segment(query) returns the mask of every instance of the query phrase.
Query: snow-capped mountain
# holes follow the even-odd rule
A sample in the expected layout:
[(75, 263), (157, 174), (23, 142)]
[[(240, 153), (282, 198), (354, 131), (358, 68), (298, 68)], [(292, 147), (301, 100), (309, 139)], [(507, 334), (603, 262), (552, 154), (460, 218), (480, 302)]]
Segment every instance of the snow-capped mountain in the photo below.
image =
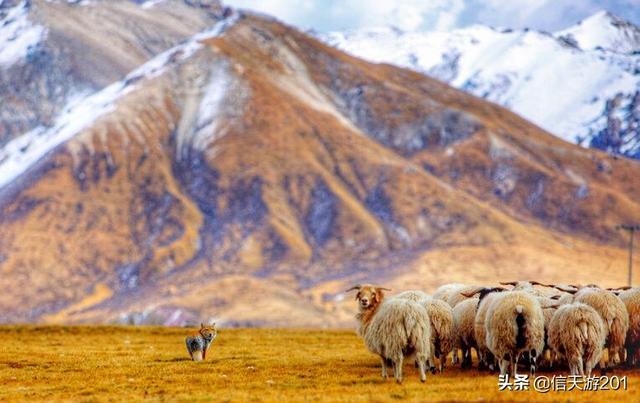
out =
[(389, 63), (413, 69), (439, 79), (476, 95), (503, 105), (567, 141), (640, 159), (640, 28), (606, 12), (599, 12), (570, 28), (554, 33), (527, 30), (498, 29), (478, 25), (449, 32), (405, 32), (392, 28), (330, 33), (322, 38), (330, 44), (357, 56), (371, 61)]

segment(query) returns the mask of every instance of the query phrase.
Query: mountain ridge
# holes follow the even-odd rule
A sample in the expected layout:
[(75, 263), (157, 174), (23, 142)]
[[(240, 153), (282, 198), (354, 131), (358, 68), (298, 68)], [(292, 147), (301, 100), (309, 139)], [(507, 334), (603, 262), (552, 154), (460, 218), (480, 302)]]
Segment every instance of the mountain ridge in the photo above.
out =
[[(427, 74), (480, 97), (496, 102), (521, 115), (567, 141), (634, 158), (640, 155), (639, 113), (640, 101), (640, 56), (632, 50), (638, 47), (640, 30), (632, 24), (604, 13), (598, 13), (581, 24), (555, 33), (528, 30), (498, 29), (479, 25), (447, 32), (403, 32), (392, 28), (330, 33), (319, 37), (329, 43), (353, 54), (374, 62), (386, 62), (405, 67)], [(589, 46), (583, 50), (579, 46), (579, 42), (588, 40)]]
[(227, 27), (215, 36), (188, 41), (137, 69), (152, 74), (123, 74), (112, 88), (123, 93), (99, 118), (49, 151), (0, 192), (0, 287), (8, 291), (0, 296), (0, 322), (94, 323), (105, 322), (181, 325), (212, 317), (227, 326), (339, 327), (352, 325), (353, 305), (341, 292), (354, 282), (375, 281), (397, 289), (416, 288), (431, 290), (444, 281), (486, 282), (529, 277), (567, 283), (579, 278), (613, 285), (624, 281), (625, 241), (614, 225), (640, 214), (638, 163), (567, 144), (505, 109), (407, 69), (369, 63), (336, 50), (276, 20), (245, 12), (231, 11), (220, 20)]

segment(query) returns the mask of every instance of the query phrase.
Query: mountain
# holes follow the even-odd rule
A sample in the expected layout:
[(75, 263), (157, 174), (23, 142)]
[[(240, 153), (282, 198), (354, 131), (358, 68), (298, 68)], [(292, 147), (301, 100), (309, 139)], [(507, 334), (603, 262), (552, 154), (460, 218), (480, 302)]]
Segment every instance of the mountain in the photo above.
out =
[[(640, 216), (640, 163), (566, 143), (507, 110), (408, 69), (363, 61), (340, 51), (274, 19), (244, 11), (220, 8), (208, 28), (162, 51), (109, 84), (67, 103), (52, 119), (8, 140), (0, 150), (0, 290), (0, 322), (93, 323), (97, 322), (187, 324), (214, 316), (224, 326), (351, 326), (355, 307), (342, 291), (356, 282), (377, 282), (396, 289), (419, 288), (429, 290), (446, 281), (482, 282), (531, 277), (546, 281), (620, 284), (626, 280), (626, 238), (614, 226)], [(121, 7), (144, 14), (148, 8), (181, 6), (182, 2), (168, 0), (148, 6), (100, 0), (76, 4), (40, 2), (19, 5), (30, 22), (49, 9), (115, 19)], [(74, 58), (83, 66), (91, 49), (83, 49)], [(70, 74), (64, 82), (76, 89), (76, 76)], [(13, 60), (12, 69), (30, 61), (26, 59)], [(192, 5), (182, 10), (190, 16)], [(65, 63), (65, 57), (50, 62)]]
[(19, 135), (38, 126), (50, 126), (61, 111), (69, 105), (117, 80), (152, 57), (214, 24), (225, 13), (218, 1), (137, 2), (120, 0), (112, 1), (100, 1), (98, 7), (91, 1), (28, 1), (2, 0), (0, 4), (0, 91), (3, 95), (3, 101), (0, 105), (0, 146)]
[(391, 28), (331, 33), (322, 37), (326, 42), (359, 57), (378, 63), (390, 63), (409, 68), (441, 80), (475, 95), (500, 104), (519, 114), (566, 141), (640, 159), (640, 28), (606, 12), (600, 12), (563, 31), (551, 33), (528, 30), (498, 29), (479, 25), (447, 32), (404, 32)]

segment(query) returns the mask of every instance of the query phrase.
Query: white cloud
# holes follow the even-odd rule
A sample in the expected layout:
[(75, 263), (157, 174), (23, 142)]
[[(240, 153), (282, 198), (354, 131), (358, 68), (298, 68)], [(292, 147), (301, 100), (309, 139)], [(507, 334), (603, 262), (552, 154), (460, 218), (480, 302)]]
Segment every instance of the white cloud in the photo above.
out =
[(304, 0), (300, 1), (288, 0), (223, 0), (227, 4), (237, 7), (248, 8), (270, 14), (286, 22), (304, 29), (314, 29), (318, 31), (330, 31), (382, 26), (394, 26), (406, 31), (421, 30), (447, 30), (476, 23), (513, 28), (531, 27), (536, 29), (555, 30), (567, 27), (601, 9), (605, 9), (640, 24), (640, 0), (395, 0)]

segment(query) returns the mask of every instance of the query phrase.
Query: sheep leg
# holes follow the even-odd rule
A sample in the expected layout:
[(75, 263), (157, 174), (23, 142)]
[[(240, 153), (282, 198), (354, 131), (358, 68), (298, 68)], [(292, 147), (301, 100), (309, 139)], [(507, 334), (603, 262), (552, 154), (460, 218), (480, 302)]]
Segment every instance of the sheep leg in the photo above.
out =
[(504, 376), (505, 375), (507, 374), (509, 365), (509, 361), (506, 359), (501, 359), (499, 363), (500, 371), (500, 375)]
[(381, 356), (380, 358), (381, 358), (382, 373), (382, 377), (385, 381), (388, 378), (387, 367), (385, 358)]
[(394, 376), (396, 380), (397, 383), (400, 384), (402, 383), (402, 373), (403, 357), (404, 356), (400, 355), (393, 360), (394, 372)]
[(488, 367), (491, 372), (495, 371), (497, 365), (496, 364), (496, 360), (494, 356), (490, 351), (486, 352), (487, 365)]
[(535, 375), (536, 370), (537, 352), (535, 349), (532, 349), (529, 354), (530, 368), (530, 373), (532, 376)]
[(607, 372), (607, 360), (605, 356), (604, 351), (601, 356), (599, 364), (599, 368), (601, 372), (601, 375), (605, 375)]
[(468, 347), (466, 347), (462, 349), (463, 355), (463, 359), (461, 367), (464, 368), (469, 368), (472, 366), (471, 349)]
[(420, 381), (424, 383), (425, 381), (426, 383), (426, 360), (422, 359), (421, 359), (419, 361), (418, 359), (420, 377)]
[(434, 374), (435, 374), (436, 371), (435, 360), (432, 354), (430, 357), (429, 355), (429, 368), (431, 373)]
[(452, 365), (456, 365), (458, 362), (458, 350), (455, 346), (452, 351)]

